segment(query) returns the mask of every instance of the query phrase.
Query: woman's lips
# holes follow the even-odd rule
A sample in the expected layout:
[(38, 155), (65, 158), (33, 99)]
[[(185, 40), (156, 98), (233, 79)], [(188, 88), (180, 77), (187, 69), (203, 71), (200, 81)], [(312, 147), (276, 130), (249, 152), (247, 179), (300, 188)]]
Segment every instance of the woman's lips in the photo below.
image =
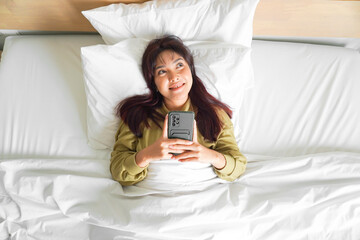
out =
[(169, 87), (171, 88), (168, 89), (173, 90), (177, 90), (181, 88), (186, 84), (184, 83), (179, 83), (175, 84)]

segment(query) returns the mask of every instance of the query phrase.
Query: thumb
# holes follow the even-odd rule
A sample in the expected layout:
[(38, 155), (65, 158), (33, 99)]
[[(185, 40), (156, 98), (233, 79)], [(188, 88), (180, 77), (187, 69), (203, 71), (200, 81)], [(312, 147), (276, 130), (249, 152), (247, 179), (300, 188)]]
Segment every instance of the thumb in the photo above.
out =
[(168, 113), (165, 117), (163, 128), (162, 137), (166, 139), (168, 138)]

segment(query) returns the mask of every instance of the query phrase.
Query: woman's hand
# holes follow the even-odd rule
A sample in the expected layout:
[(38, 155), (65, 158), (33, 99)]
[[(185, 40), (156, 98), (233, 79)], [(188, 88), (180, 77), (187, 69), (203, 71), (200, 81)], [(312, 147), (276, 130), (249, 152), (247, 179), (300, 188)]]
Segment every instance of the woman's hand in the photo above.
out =
[(202, 145), (198, 143), (197, 134), (197, 128), (196, 121), (194, 121), (194, 125), (193, 144), (189, 141), (184, 140), (188, 144), (174, 144), (169, 146), (172, 152), (178, 151), (182, 151), (182, 153), (176, 156), (174, 156), (171, 158), (183, 162), (190, 162), (192, 161), (212, 164), (215, 168), (220, 169), (224, 168), (226, 164), (226, 160), (224, 156), (220, 153), (214, 150), (207, 148)]
[(135, 157), (136, 164), (140, 167), (145, 167), (152, 161), (163, 159), (171, 159), (174, 155), (170, 153), (182, 153), (185, 151), (181, 149), (173, 149), (169, 146), (177, 145), (186, 146), (192, 144), (192, 142), (180, 139), (168, 139), (167, 131), (168, 121), (168, 115), (166, 115), (164, 122), (162, 136), (152, 144), (138, 152)]

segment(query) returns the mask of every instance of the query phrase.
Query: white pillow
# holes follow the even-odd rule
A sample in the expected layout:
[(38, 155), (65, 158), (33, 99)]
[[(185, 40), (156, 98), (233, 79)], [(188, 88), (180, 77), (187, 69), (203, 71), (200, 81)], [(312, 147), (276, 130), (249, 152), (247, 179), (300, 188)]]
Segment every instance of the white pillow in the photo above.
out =
[(252, 39), (252, 29), (254, 13), (259, 0), (160, 0), (156, 1), (150, 1), (140, 4), (128, 4), (120, 3), (81, 12), (88, 19), (95, 29), (100, 33), (107, 44), (114, 44), (124, 39), (131, 38), (139, 38), (152, 39), (167, 34), (177, 35), (185, 41), (190, 40), (206, 40), (230, 42), (241, 44), (245, 46), (250, 47)]
[(253, 41), (252, 59), (255, 75), (256, 87), (246, 93), (241, 111), (243, 115), (241, 126), (243, 130), (240, 148), (245, 153), (252, 154), (282, 157), (287, 156), (294, 156), (335, 151), (360, 152), (360, 54), (358, 50), (335, 46), (328, 46), (312, 44), (265, 41)]
[[(89, 145), (96, 149), (112, 148), (115, 140), (115, 135), (118, 128), (119, 120), (114, 114), (114, 110), (116, 106), (120, 101), (129, 96), (146, 93), (148, 90), (144, 79), (141, 72), (141, 61), (143, 53), (150, 40), (143, 39), (128, 39), (122, 41), (115, 45), (99, 45), (84, 47), (81, 50), (85, 83), (85, 88), (88, 104), (88, 112), (87, 117)], [(241, 132), (236, 123), (239, 110), (245, 90), (253, 85), (253, 74), (250, 55), (251, 49), (240, 45), (210, 42), (185, 42), (189, 47), (193, 55), (197, 74), (203, 81), (210, 93), (231, 107), (234, 111), (234, 122), (237, 140), (239, 141)]]

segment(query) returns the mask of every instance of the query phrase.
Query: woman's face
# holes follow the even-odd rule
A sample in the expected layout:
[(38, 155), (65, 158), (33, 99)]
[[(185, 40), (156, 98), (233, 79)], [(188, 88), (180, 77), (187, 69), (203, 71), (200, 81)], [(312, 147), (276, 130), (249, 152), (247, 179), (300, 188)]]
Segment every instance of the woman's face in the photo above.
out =
[(154, 77), (155, 83), (158, 90), (162, 95), (164, 99), (165, 104), (169, 110), (178, 110), (175, 108), (180, 108), (184, 105), (188, 98), (188, 95), (192, 86), (193, 81), (191, 72), (190, 68), (188, 64), (182, 56), (173, 51), (165, 50), (159, 54), (156, 60), (156, 64), (155, 68)]

